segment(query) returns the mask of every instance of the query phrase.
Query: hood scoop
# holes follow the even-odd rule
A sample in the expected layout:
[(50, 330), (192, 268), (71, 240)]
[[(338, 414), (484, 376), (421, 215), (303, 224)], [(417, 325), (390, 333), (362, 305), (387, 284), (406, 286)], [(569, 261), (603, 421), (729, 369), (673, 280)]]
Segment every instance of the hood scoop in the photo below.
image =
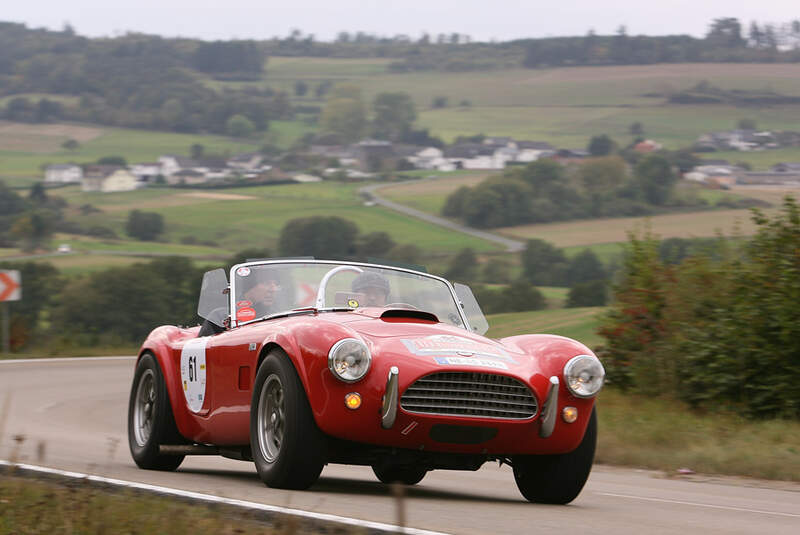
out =
[(380, 319), (388, 321), (397, 321), (402, 322), (402, 320), (419, 320), (436, 323), (440, 323), (438, 317), (432, 313), (419, 310), (400, 308), (393, 308), (385, 311), (380, 315)]

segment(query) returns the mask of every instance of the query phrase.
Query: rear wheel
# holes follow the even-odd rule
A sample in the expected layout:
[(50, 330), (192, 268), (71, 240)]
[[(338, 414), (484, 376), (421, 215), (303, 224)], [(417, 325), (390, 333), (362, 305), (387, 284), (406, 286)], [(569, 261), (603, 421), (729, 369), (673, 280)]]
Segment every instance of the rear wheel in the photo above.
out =
[(181, 444), (186, 442), (177, 430), (164, 379), (157, 361), (151, 353), (146, 353), (141, 358), (136, 368), (129, 401), (128, 426), (129, 447), (134, 460), (139, 467), (145, 469), (170, 471), (176, 469), (182, 462), (185, 456), (163, 455), (159, 454), (159, 447), (163, 444)]
[(380, 482), (388, 484), (397, 482), (407, 485), (414, 485), (420, 482), (427, 474), (427, 470), (419, 468), (400, 466), (373, 465), (372, 470)]
[(593, 409), (584, 437), (578, 447), (569, 453), (557, 455), (538, 455), (516, 456), (512, 459), (514, 476), (519, 490), (526, 499), (532, 502), (555, 504), (565, 504), (574, 500), (581, 491), (590, 473), (594, 457), (597, 433), (597, 423), (596, 410)]
[(283, 351), (273, 350), (265, 359), (259, 368), (254, 385), (251, 405), (250, 434), (252, 455), (259, 475), (264, 483), (270, 487), (302, 490), (308, 488), (316, 482), (324, 465), (326, 456), (326, 439), (315, 423), (301, 382), (289, 358)]

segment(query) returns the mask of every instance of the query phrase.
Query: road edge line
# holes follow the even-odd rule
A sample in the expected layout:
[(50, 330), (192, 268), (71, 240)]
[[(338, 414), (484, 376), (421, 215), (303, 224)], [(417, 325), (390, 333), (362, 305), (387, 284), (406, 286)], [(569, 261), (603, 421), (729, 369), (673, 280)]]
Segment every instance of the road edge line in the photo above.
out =
[(399, 533), (413, 535), (447, 535), (446, 533), (399, 526), (324, 513), (319, 513), (248, 501), (221, 497), (213, 495), (149, 484), (111, 478), (22, 463), (13, 463), (0, 458), (0, 468), (5, 472), (21, 471), (67, 481), (82, 480), (98, 486), (112, 486), (126, 488), (150, 494), (171, 496), (193, 501), (230, 506), (236, 508), (291, 517), (322, 524), (336, 524), (351, 527), (364, 528), (376, 533)]

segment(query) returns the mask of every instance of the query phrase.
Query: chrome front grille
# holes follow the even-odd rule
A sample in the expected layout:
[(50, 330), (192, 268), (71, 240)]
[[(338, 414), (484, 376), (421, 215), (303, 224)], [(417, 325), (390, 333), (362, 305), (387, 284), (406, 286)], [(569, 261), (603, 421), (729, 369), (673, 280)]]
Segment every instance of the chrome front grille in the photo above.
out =
[(537, 413), (537, 403), (529, 388), (519, 381), (510, 377), (488, 373), (468, 372), (439, 372), (417, 379), (403, 394), (401, 400), (401, 408), (408, 412), (473, 417), (512, 419), (529, 419)]

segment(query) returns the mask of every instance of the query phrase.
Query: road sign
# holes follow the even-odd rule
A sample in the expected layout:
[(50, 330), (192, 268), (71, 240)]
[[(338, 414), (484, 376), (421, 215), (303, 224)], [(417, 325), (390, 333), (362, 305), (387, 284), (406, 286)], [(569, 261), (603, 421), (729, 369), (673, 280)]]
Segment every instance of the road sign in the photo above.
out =
[(20, 272), (15, 270), (0, 270), (0, 302), (7, 301), (17, 301), (21, 299), (21, 281)]

